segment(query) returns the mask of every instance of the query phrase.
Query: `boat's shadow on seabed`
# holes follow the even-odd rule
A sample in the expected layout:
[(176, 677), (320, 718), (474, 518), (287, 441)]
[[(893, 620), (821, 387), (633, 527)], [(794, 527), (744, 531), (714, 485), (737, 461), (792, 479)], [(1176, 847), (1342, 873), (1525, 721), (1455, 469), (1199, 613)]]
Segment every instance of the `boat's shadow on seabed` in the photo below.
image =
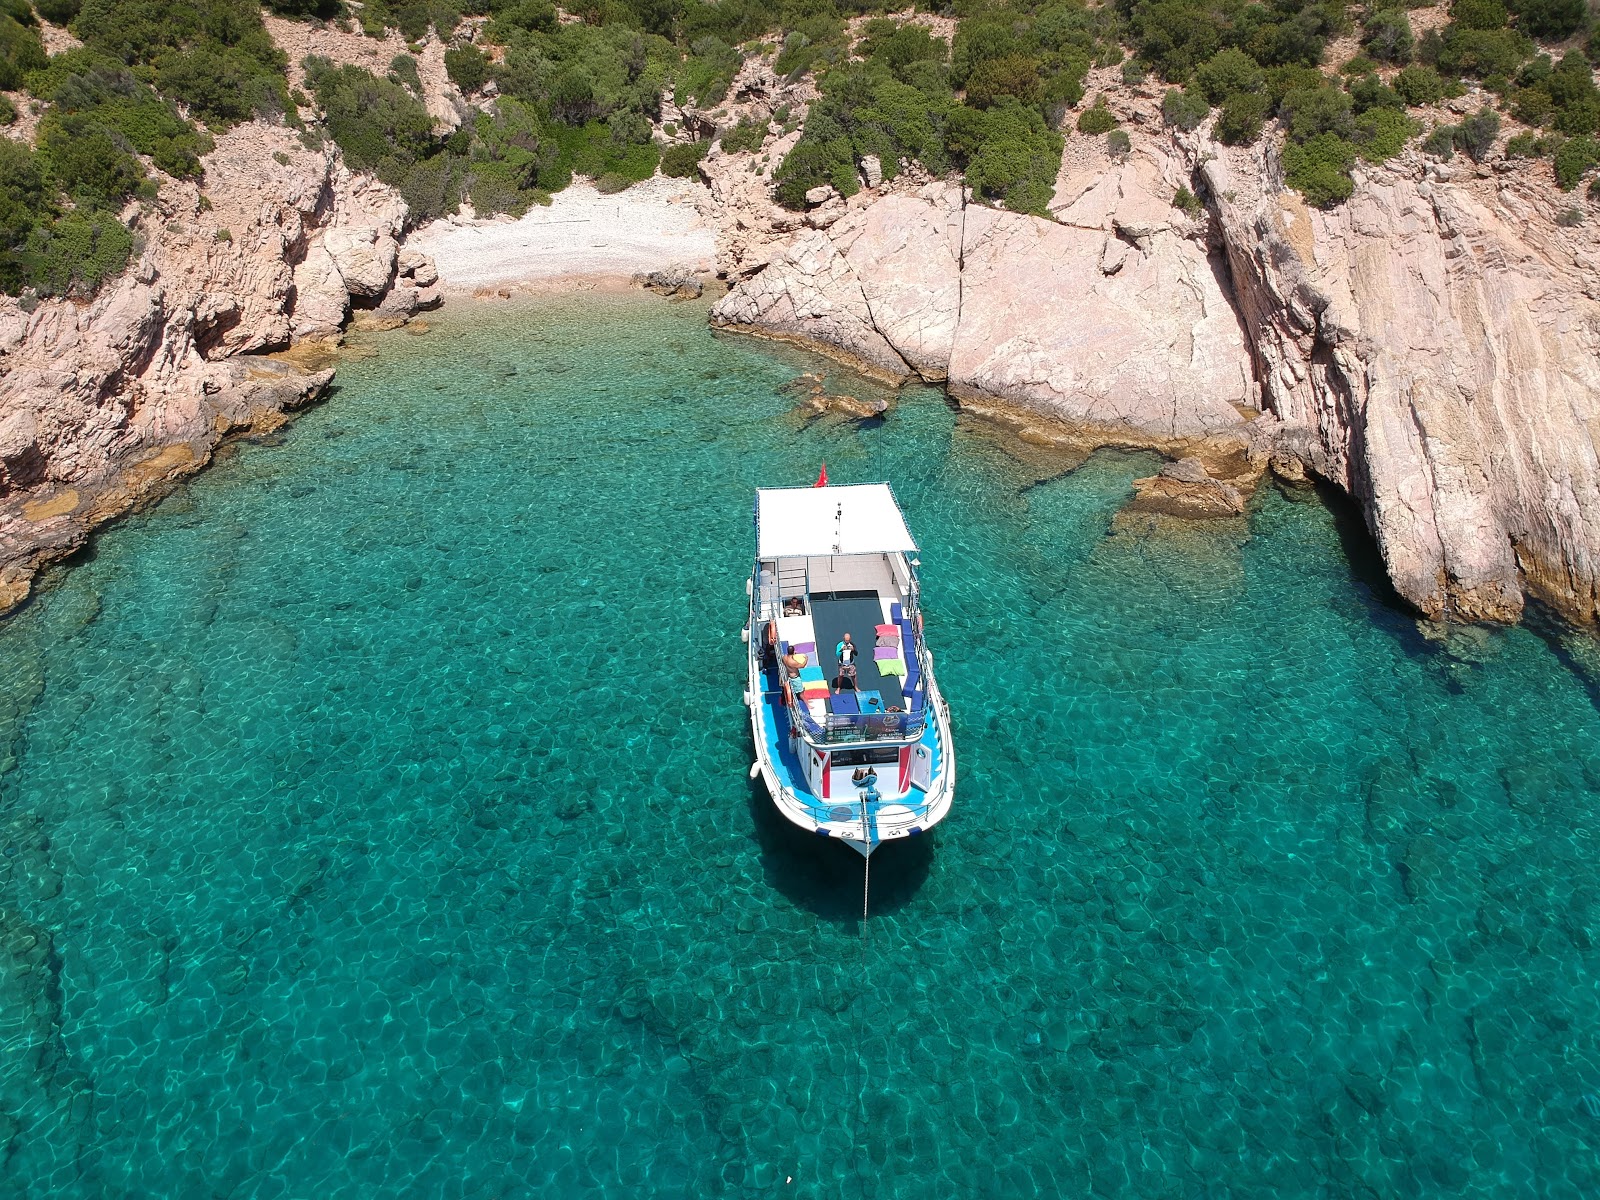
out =
[[(748, 801), (753, 829), (761, 850), (762, 865), (769, 882), (797, 905), (829, 920), (849, 921), (861, 919), (864, 860), (858, 852), (842, 843), (807, 832), (786, 821), (777, 811), (763, 785), (757, 780), (749, 789)], [(881, 845), (871, 855), (870, 914), (886, 914), (900, 910), (913, 900), (929, 874), (935, 851), (935, 833)]]

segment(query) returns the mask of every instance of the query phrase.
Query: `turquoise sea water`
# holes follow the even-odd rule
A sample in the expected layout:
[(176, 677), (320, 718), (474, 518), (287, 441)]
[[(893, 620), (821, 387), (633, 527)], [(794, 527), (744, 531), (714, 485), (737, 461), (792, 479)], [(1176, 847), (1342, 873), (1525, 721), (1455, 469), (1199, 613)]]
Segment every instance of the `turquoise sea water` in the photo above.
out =
[[(1588, 643), (1529, 627), (1429, 639), (1385, 600), (1362, 536), (1312, 493), (1265, 486), (1246, 522), (1177, 531), (1114, 518), (1150, 457), (1106, 452), (1074, 470), (955, 415), (933, 392), (908, 393), (883, 423), (800, 422), (777, 388), (809, 362), (706, 331), (703, 308), (631, 297), (445, 314), (428, 336), (383, 335), (275, 445), (244, 445), (151, 513), (124, 524), (0, 633), (0, 1191), (25, 1197), (865, 1197), (1592, 1196), (1600, 1189), (1599, 698)], [(835, 482), (891, 479), (922, 545), (929, 636), (954, 716), (962, 779), (953, 816), (929, 838), (873, 857), (872, 915), (862, 930), (860, 858), (789, 832), (749, 783), (740, 640), (755, 485), (808, 482), (824, 458)]]

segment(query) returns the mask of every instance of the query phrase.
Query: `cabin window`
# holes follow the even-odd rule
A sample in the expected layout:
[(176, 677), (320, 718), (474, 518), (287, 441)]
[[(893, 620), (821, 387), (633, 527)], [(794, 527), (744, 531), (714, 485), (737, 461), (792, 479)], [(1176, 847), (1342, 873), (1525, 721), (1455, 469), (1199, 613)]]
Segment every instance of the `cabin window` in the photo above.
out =
[(899, 748), (895, 746), (847, 750), (837, 750), (832, 753), (831, 764), (834, 768), (899, 764)]

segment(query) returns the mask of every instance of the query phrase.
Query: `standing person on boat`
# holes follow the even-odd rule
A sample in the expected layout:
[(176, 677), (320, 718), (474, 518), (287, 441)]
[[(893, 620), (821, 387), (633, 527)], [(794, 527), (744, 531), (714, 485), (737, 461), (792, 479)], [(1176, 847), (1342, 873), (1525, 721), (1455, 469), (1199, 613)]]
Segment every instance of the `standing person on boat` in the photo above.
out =
[(835, 656), (839, 664), (838, 675), (834, 682), (836, 691), (857, 690), (857, 669), (855, 665), (857, 650), (849, 632), (845, 632), (835, 648)]
[(840, 665), (841, 673), (847, 666), (854, 673), (854, 663), (857, 656), (857, 649), (852, 640), (852, 635), (846, 631), (835, 648), (835, 655)]

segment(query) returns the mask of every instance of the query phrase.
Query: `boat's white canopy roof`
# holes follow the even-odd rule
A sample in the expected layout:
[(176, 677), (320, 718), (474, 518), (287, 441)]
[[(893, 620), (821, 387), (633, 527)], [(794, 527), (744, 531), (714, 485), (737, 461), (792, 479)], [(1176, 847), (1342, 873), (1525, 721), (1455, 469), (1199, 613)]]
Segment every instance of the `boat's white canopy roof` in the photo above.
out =
[(759, 559), (909, 552), (917, 550), (889, 486), (881, 484), (758, 489), (757, 514)]

